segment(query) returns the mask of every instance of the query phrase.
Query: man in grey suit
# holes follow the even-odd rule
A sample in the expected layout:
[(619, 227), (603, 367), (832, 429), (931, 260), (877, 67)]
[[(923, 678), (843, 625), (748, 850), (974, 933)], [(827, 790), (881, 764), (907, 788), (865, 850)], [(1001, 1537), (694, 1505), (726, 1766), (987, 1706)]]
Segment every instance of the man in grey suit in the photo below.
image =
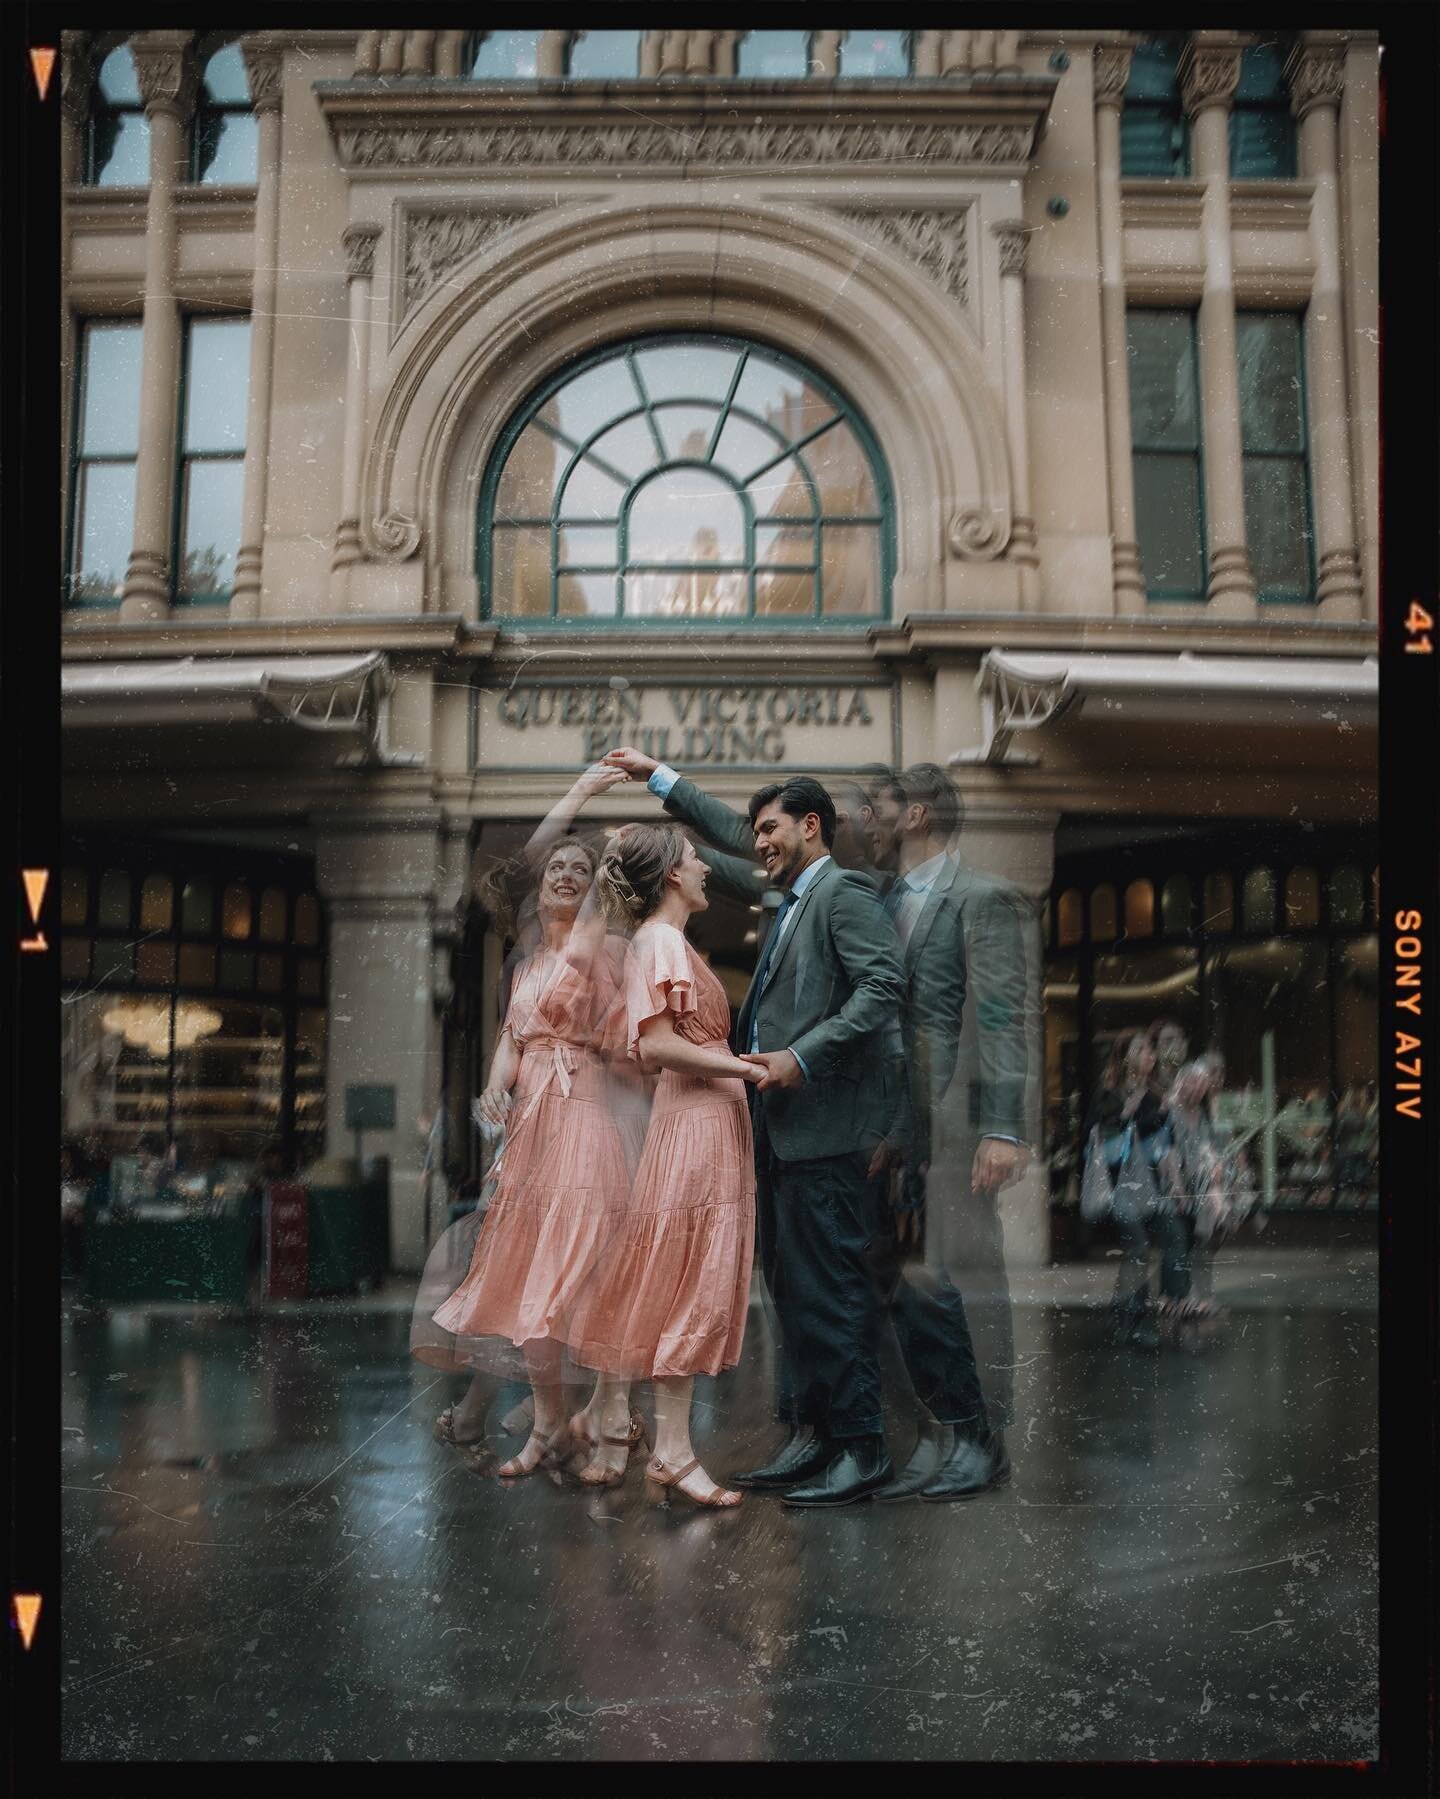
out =
[[(909, 1103), (887, 1145), (898, 1187), (891, 1315), (922, 1418), (914, 1453), (899, 1477), (876, 1495), (880, 1498), (964, 1499), (1007, 1480), (1010, 1472), (1002, 1430), (1011, 1420), (1014, 1352), (998, 1196), (1027, 1166), (1027, 1088), (1039, 1050), (1038, 1010), (1031, 1002), (1025, 932), (1034, 922), (1019, 891), (965, 864), (951, 848), (964, 816), (960, 796), (946, 772), (930, 763), (877, 778), (871, 789), (876, 859), (897, 871), (885, 901), (900, 939), (905, 987), (901, 1024)], [(978, 1080), (956, 1079), (967, 1009), (973, 1015)], [(968, 1173), (956, 1164), (975, 1143)]]
[(902, 991), (894, 934), (869, 881), (834, 862), (835, 806), (821, 784), (801, 777), (763, 787), (750, 799), (748, 845), (737, 816), (664, 766), (626, 747), (606, 758), (647, 782), (669, 809), (736, 852), (753, 845), (771, 883), (785, 894), (734, 1028), (736, 1052), (763, 1065), (766, 1075), (753, 1091), (759, 1259), (778, 1324), (777, 1412), (789, 1436), (769, 1462), (733, 1478), (738, 1486), (780, 1491), (791, 1506), (840, 1506), (866, 1497), (894, 1476), (882, 1430), (878, 1338), (881, 1298), (872, 1267), (875, 1245), (887, 1236), (884, 1190), (873, 1169), (896, 1106), (887, 1047)]

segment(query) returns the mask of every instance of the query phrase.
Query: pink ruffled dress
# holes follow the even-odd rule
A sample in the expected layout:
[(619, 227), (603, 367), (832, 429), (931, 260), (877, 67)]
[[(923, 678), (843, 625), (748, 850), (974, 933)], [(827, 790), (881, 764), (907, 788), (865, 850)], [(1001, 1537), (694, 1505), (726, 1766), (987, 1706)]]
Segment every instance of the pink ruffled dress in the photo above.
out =
[[(738, 1079), (693, 1078), (667, 1069), (660, 1075), (623, 1232), (607, 1254), (602, 1274), (591, 1290), (570, 1347), (577, 1363), (630, 1379), (715, 1374), (738, 1362), (746, 1318), (754, 1242), (755, 1176), (746, 1084)], [(637, 1060), (642, 1023), (669, 1012), (676, 1033), (694, 1044), (726, 1047), (730, 1021), (725, 990), (679, 930), (653, 920), (637, 930), (626, 964), (627, 1053)]]
[[(448, 1365), (493, 1366), (506, 1358), (485, 1355), (481, 1340), (502, 1340), (515, 1346), (546, 1339), (568, 1344), (575, 1310), (585, 1301), (606, 1250), (624, 1229), (633, 1175), (645, 1129), (646, 1089), (631, 1070), (610, 1066), (622, 1054), (624, 945), (611, 939), (586, 972), (551, 956), (534, 956), (517, 977), (504, 1026), (521, 1051), (497, 1187), (477, 1238), (466, 1277), (433, 1315), (434, 1326), (452, 1338)], [(443, 1366), (442, 1356), (411, 1345), (421, 1359)]]

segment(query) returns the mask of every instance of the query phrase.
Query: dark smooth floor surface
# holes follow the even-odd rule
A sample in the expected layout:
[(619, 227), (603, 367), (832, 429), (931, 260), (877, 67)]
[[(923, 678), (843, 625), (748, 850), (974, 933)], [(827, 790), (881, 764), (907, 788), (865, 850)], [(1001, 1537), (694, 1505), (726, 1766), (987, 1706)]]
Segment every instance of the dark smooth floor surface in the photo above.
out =
[[(1098, 1312), (1042, 1302), (1016, 1305), (1017, 1399), (1013, 1485), (962, 1505), (873, 1505), (802, 1514), (755, 1495), (729, 1516), (647, 1508), (637, 1461), (622, 1495), (595, 1497), (540, 1476), (508, 1487), (471, 1472), (430, 1436), (433, 1419), (457, 1385), (407, 1361), (408, 1318), (379, 1310), (249, 1318), (134, 1312), (65, 1324), (62, 1742), (67, 1758), (112, 1760), (601, 1759), (1358, 1760), (1377, 1754), (1374, 1285), (1368, 1274), (1309, 1292), (1232, 1294), (1221, 1337), (1209, 1353), (1148, 1355), (1107, 1346)], [(696, 1445), (717, 1477), (768, 1449), (768, 1329), (754, 1307), (741, 1369), (698, 1386)], [(895, 1418), (891, 1446), (903, 1457), (910, 1434)]]

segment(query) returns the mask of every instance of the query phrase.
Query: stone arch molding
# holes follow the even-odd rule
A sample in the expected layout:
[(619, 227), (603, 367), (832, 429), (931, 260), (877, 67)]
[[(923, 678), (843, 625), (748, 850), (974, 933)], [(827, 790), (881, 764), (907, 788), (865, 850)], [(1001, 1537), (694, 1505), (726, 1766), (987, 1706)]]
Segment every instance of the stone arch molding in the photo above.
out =
[(657, 329), (715, 330), (767, 341), (823, 372), (866, 417), (889, 467), (895, 502), (897, 610), (939, 605), (944, 557), (998, 558), (1010, 540), (1011, 509), (1008, 451), (1002, 408), (988, 383), (977, 342), (950, 299), (926, 276), (832, 214), (754, 204), (717, 211), (694, 205), (619, 206), (558, 209), (510, 224), (501, 256), (482, 244), (408, 318), (387, 359), (363, 480), (366, 551), (381, 560), (419, 548), (424, 560), (424, 604), (427, 610), (478, 612), (474, 551), (479, 489), (490, 454), (509, 416), (544, 377), (596, 346)]

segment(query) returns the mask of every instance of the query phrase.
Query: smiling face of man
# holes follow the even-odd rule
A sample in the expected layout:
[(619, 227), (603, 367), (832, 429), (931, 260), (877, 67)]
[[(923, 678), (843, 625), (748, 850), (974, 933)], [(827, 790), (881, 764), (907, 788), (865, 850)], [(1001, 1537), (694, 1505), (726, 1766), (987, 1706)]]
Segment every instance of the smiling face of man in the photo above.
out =
[(786, 890), (808, 863), (825, 854), (818, 814), (810, 813), (799, 819), (786, 812), (777, 801), (772, 801), (759, 811), (752, 822), (756, 847), (771, 883)]

